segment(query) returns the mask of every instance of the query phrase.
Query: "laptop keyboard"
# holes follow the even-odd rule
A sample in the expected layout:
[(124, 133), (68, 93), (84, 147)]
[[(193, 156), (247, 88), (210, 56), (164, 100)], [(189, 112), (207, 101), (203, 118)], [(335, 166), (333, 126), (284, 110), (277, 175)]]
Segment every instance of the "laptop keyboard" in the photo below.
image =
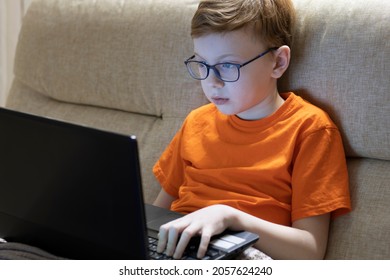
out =
[[(164, 254), (165, 253), (160, 253), (156, 252), (157, 248), (158, 239), (151, 237), (149, 237), (149, 255), (151, 259), (158, 260), (172, 260), (173, 258)], [(186, 250), (183, 255), (182, 259), (185, 260), (194, 260), (198, 259), (197, 256), (196, 258), (198, 246), (195, 244), (190, 244), (186, 249)], [(201, 259), (204, 260), (218, 259), (221, 254), (218, 250), (212, 248), (208, 248), (205, 257)]]

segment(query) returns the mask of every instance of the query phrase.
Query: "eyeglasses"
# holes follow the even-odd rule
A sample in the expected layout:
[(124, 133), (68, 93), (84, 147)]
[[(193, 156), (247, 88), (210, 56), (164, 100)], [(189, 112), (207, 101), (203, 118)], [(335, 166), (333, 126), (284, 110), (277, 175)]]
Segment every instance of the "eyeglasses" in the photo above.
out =
[(242, 64), (232, 63), (226, 62), (222, 63), (218, 63), (214, 65), (209, 65), (205, 62), (193, 60), (196, 56), (194, 55), (185, 61), (185, 64), (189, 73), (194, 79), (201, 80), (205, 80), (209, 75), (211, 68), (217, 77), (221, 80), (225, 82), (236, 82), (240, 77), (240, 69), (246, 65), (262, 57), (271, 51), (278, 49), (277, 47), (273, 47), (263, 52), (252, 59)]

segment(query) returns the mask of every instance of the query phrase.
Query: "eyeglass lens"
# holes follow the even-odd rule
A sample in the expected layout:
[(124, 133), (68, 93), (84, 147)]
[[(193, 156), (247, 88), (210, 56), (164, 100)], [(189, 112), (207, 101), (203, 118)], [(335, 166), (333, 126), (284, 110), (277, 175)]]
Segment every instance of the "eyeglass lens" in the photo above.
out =
[(189, 61), (187, 64), (188, 69), (191, 75), (196, 79), (206, 79), (209, 73), (210, 69), (211, 68), (217, 76), (219, 78), (225, 81), (235, 81), (238, 79), (239, 75), (239, 70), (237, 65), (230, 63), (225, 63), (217, 64), (213, 66), (209, 66), (204, 63), (195, 61)]

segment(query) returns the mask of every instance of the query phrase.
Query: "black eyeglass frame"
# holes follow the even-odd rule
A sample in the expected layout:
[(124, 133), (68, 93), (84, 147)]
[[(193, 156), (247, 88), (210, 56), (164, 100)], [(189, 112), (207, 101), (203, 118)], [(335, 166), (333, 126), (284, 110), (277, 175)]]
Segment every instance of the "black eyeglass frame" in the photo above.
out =
[[(213, 70), (218, 79), (219, 79), (225, 82), (235, 82), (239, 80), (240, 76), (240, 69), (246, 65), (262, 57), (271, 51), (277, 50), (280, 47), (272, 47), (261, 53), (255, 57), (241, 64), (226, 62), (219, 63), (212, 65), (210, 65), (204, 62), (200, 61), (192, 60), (196, 56), (194, 55), (189, 58), (184, 62), (191, 77), (197, 80), (205, 80), (209, 76), (210, 70), (211, 69)], [(227, 64), (232, 65), (236, 67), (238, 72), (237, 79), (233, 80), (226, 80), (221, 77), (219, 71), (216, 67), (218, 65), (224, 65), (222, 64)], [(195, 62), (203, 65), (207, 68), (207, 72), (205, 77), (203, 78), (199, 78), (193, 75), (193, 73), (188, 66), (189, 62)]]

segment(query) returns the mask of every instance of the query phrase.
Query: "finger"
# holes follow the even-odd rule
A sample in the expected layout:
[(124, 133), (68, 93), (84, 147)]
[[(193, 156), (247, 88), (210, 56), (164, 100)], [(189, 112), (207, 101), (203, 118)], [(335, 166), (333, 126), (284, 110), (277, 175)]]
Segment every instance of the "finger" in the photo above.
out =
[(176, 249), (173, 256), (175, 259), (179, 259), (182, 258), (184, 252), (188, 244), (197, 231), (194, 230), (190, 228), (186, 228), (182, 233), (179, 241), (177, 244)]
[(202, 259), (205, 255), (211, 239), (211, 233), (207, 232), (203, 232), (201, 236), (201, 238), (197, 254), (197, 258)]
[(176, 247), (177, 242), (179, 237), (179, 231), (174, 227), (170, 227), (168, 233), (168, 240), (166, 246), (166, 250), (165, 254), (168, 256), (172, 256), (174, 254)]
[(177, 219), (173, 221), (163, 225), (160, 227), (159, 236), (159, 240), (157, 246), (157, 252), (162, 253), (164, 252), (171, 256), (175, 250), (177, 241), (180, 233), (188, 226), (188, 222), (182, 219)]
[(165, 227), (161, 226), (159, 230), (158, 237), (157, 252), (160, 253), (164, 252), (164, 250), (165, 250), (168, 238), (168, 231)]

